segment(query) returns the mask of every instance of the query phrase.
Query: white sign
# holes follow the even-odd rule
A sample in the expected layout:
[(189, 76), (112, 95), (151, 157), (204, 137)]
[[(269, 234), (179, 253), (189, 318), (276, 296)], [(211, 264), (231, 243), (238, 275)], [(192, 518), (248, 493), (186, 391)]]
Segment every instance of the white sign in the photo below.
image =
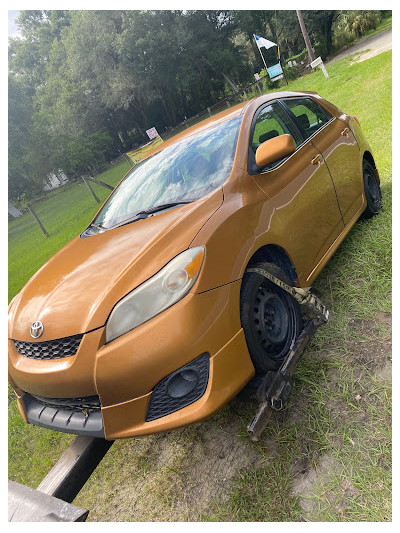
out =
[(151, 140), (152, 140), (157, 137), (158, 137), (158, 133), (155, 127), (148, 129), (147, 131), (146, 129), (146, 133), (150, 139)]
[(257, 81), (261, 80), (260, 79), (260, 77), (258, 73), (255, 73), (254, 76)]

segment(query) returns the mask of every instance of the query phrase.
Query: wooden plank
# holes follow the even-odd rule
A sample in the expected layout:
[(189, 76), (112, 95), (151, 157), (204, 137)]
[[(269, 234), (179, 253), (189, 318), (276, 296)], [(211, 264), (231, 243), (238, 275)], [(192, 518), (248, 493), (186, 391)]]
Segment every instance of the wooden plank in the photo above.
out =
[(97, 203), (101, 203), (100, 202), (99, 198), (98, 198), (90, 184), (85, 178), (83, 175), (82, 178), (84, 182), (88, 188), (91, 193), (93, 197), (96, 201)]
[(8, 522), (75, 522), (86, 521), (89, 511), (85, 509), (81, 509), (71, 504), (48, 495), (31, 488), (9, 480), (8, 483)]
[(39, 485), (37, 490), (68, 502), (72, 502), (114, 442), (99, 438), (83, 436), (78, 436), (51, 470)]
[(49, 237), (49, 235), (41, 222), (39, 218), (31, 206), (27, 204), (27, 207), (28, 209), (31, 213), (38, 224), (42, 231), (46, 237)]
[(99, 185), (104, 187), (112, 191), (114, 190), (114, 187), (111, 186), (102, 181), (92, 177), (88, 176), (87, 175), (87, 179), (88, 179), (94, 182)]

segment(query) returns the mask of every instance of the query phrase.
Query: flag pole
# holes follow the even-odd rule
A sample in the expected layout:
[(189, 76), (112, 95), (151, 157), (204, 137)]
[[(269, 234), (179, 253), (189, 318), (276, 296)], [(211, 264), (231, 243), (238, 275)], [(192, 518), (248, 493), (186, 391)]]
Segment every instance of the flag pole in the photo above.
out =
[[(256, 40), (257, 49), (258, 48), (263, 62), (265, 66), (266, 72), (267, 73), (268, 73), (267, 66), (261, 51), (261, 48), (258, 46), (256, 38), (255, 40)], [(253, 36), (255, 39), (255, 34), (254, 33)]]

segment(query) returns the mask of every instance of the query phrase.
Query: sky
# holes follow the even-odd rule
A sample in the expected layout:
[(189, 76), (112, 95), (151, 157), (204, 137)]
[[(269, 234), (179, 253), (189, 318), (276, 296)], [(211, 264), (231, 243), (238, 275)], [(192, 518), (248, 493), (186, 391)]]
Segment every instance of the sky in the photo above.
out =
[(8, 37), (12, 37), (16, 36), (20, 34), (18, 29), (14, 21), (17, 16), (18, 16), (19, 10), (8, 10)]

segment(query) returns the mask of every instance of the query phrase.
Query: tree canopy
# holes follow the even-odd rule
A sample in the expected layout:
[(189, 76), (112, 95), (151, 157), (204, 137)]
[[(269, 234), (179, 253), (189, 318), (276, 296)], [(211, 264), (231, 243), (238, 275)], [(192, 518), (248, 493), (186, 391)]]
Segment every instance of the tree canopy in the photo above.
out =
[[(62, 170), (69, 176), (79, 175), (139, 143), (145, 142), (145, 129), (156, 126), (160, 133), (197, 113), (231, 93), (232, 87), (245, 86), (255, 80), (252, 75), (263, 67), (253, 37), (255, 33), (279, 43), (283, 57), (287, 58), (303, 50), (304, 46), (295, 11), (211, 11), (143, 10), (139, 11), (105, 10), (70, 11), (66, 10), (21, 10), (17, 21), (22, 37), (9, 39), (9, 196), (14, 197), (22, 192), (37, 187), (49, 173)], [(340, 11), (312, 11), (303, 13), (306, 25), (321, 54), (325, 56), (333, 50), (332, 27)]]

